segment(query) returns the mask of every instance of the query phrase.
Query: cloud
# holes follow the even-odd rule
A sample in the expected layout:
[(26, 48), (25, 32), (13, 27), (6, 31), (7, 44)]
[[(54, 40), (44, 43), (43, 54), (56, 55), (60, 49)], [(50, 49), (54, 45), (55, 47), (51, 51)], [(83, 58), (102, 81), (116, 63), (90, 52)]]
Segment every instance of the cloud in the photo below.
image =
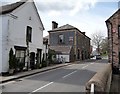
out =
[(52, 17), (56, 16), (60, 16), (61, 14), (61, 12), (57, 11), (51, 11), (47, 14)]
[(88, 1), (83, 0), (79, 1), (80, 0), (75, 0), (78, 1), (74, 4), (74, 8), (75, 9), (71, 10), (70, 15), (73, 16), (79, 12), (82, 11), (88, 10), (93, 7), (95, 6), (93, 5), (95, 5), (97, 1), (95, 0), (86, 0)]
[(98, 0), (86, 0), (88, 1), (84, 0), (63, 0), (65, 1), (57, 0), (36, 0), (37, 3), (36, 3), (38, 7), (38, 9), (42, 12), (58, 11), (60, 12), (67, 11), (68, 12), (69, 10), (70, 15), (75, 15), (79, 12), (83, 10), (87, 10), (94, 6), (97, 1)]

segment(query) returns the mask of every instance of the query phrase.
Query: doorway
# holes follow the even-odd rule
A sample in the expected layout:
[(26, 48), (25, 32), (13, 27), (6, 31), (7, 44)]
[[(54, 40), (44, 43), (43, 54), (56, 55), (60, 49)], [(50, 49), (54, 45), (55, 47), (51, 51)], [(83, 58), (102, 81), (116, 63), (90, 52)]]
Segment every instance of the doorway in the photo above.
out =
[(30, 68), (33, 69), (35, 68), (35, 54), (36, 53), (32, 52), (30, 54)]
[(38, 66), (42, 63), (41, 62), (42, 50), (43, 49), (37, 49), (37, 64)]

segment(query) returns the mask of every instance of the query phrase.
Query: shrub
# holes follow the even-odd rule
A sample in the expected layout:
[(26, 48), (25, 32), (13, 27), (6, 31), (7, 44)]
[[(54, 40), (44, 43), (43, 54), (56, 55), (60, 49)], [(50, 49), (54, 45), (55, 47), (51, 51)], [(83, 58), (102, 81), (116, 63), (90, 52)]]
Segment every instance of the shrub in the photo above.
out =
[(13, 51), (11, 47), (9, 54), (9, 69), (15, 69), (16, 67), (16, 62), (17, 60), (14, 54), (13, 55)]

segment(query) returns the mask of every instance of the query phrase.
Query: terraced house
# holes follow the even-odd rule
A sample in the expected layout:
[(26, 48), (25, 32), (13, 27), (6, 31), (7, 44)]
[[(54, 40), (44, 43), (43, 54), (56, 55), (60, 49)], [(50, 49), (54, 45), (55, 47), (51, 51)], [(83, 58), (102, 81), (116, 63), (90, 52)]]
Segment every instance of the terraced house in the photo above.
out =
[(64, 25), (60, 27), (58, 27), (58, 22), (57, 24), (54, 20), (52, 23), (52, 30), (48, 31), (49, 33), (49, 37), (50, 49), (55, 50), (57, 54), (57, 58), (60, 59), (58, 58), (63, 58), (65, 62), (69, 62), (77, 60), (82, 60), (90, 58), (90, 39), (89, 37), (85, 35), (85, 32), (81, 32), (80, 30), (75, 27), (68, 24)]
[(113, 67), (113, 71), (114, 69), (115, 71), (119, 69), (120, 59), (120, 9), (118, 9), (111, 17), (106, 20), (106, 23), (108, 31), (108, 40), (109, 46), (108, 44), (109, 48), (109, 62), (112, 63)]
[(19, 62), (16, 63), (23, 63), (25, 68), (26, 67), (30, 66), (29, 67), (33, 68), (36, 63), (41, 63), (42, 54), (43, 44), (43, 33), (44, 27), (41, 20), (34, 2), (33, 0), (21, 0), (21, 1), (11, 4), (3, 6), (0, 7), (0, 20), (1, 18), (0, 26), (2, 26), (2, 31), (0, 35), (2, 35), (2, 37), (0, 40), (0, 44), (2, 44), (2, 46), (0, 46), (0, 49), (2, 53), (2, 62), (0, 62), (0, 64), (3, 66), (0, 66), (0, 72), (8, 72), (9, 68), (9, 53), (11, 48), (13, 49), (13, 53)]

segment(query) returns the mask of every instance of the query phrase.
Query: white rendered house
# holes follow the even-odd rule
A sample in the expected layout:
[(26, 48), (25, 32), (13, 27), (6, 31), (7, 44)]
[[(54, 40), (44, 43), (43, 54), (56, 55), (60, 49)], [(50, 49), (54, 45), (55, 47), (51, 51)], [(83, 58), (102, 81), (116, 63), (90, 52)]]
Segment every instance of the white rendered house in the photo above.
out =
[[(17, 59), (19, 59), (20, 62), (25, 62), (25, 66), (26, 66), (27, 58), (27, 49), (29, 49), (30, 62), (29, 66), (33, 66), (37, 63), (41, 63), (42, 56), (43, 42), (43, 33), (44, 27), (41, 20), (34, 2), (33, 0), (21, 0), (21, 1), (8, 5), (7, 5), (0, 7), (0, 19), (2, 19), (0, 23), (0, 26), (2, 26), (2, 31), (0, 36), (2, 35), (2, 38), (0, 37), (0, 43), (2, 46), (1, 48), (0, 46), (0, 50), (2, 49), (1, 53), (2, 51), (2, 62), (0, 62), (2, 66), (2, 69), (0, 66), (0, 73), (3, 72), (8, 72), (9, 68), (9, 62), (8, 64), (9, 58), (9, 52), (11, 48), (12, 48)], [(28, 47), (27, 45), (28, 42)]]

